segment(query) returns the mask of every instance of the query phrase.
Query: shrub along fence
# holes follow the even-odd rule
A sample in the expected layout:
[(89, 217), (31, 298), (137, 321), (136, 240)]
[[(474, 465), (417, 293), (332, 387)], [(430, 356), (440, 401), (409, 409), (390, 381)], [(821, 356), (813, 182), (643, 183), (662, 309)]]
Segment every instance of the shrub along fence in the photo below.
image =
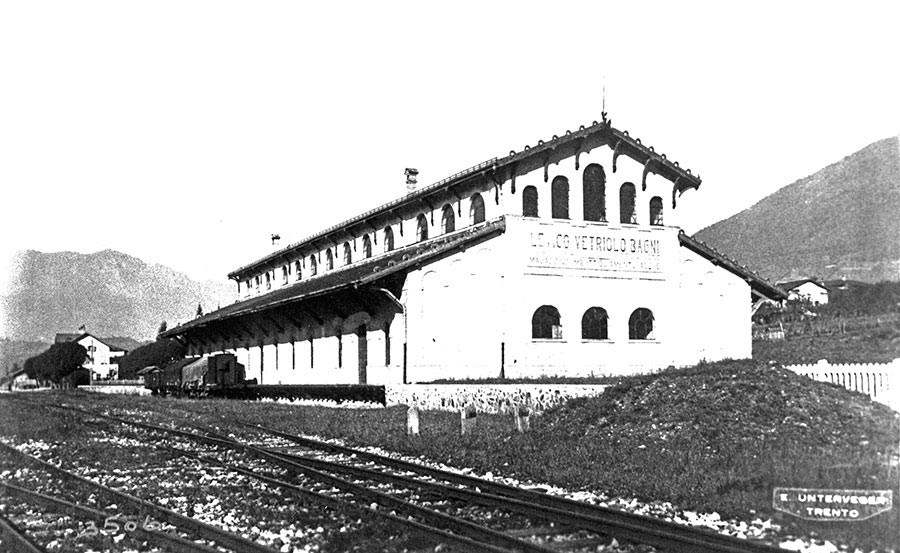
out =
[(815, 364), (799, 365), (788, 365), (784, 368), (818, 381), (830, 382), (844, 387), (850, 390), (867, 394), (873, 401), (877, 401), (896, 409), (900, 409), (900, 382), (900, 357), (889, 363), (877, 364), (831, 364), (826, 360), (821, 360)]

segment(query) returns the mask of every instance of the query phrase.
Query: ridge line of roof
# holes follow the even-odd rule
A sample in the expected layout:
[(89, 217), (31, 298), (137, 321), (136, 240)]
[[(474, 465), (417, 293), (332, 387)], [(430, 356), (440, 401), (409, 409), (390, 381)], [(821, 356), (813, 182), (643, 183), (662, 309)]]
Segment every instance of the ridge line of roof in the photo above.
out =
[(648, 156), (648, 160), (663, 164), (682, 178), (693, 180), (698, 188), (701, 181), (699, 174), (695, 175), (688, 169), (682, 169), (677, 162), (671, 161), (663, 154), (656, 153), (654, 149), (643, 145), (640, 139), (631, 137), (628, 131), (621, 131), (612, 127), (611, 121), (604, 117), (601, 122), (593, 121), (590, 126), (581, 125), (577, 131), (566, 131), (562, 136), (554, 135), (550, 141), (539, 140), (534, 149), (527, 144), (521, 152), (512, 151), (502, 158), (494, 157), (449, 176), (425, 187), (421, 188), (315, 233), (244, 265), (228, 273), (227, 277), (231, 279), (251, 268), (281, 257), (300, 247), (338, 230), (362, 221), (373, 215), (387, 211), (404, 203), (424, 196), (445, 186), (451, 182), (460, 180), (489, 169), (493, 170), (550, 149), (554, 149), (563, 142), (586, 137), (593, 133), (607, 130), (621, 141), (625, 140), (633, 147)]

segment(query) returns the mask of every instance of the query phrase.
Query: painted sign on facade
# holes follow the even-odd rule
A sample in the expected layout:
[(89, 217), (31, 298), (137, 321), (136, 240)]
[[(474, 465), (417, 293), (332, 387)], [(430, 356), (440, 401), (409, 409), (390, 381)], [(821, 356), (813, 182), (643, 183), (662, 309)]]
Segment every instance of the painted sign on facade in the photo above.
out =
[(556, 227), (547, 225), (529, 231), (529, 266), (545, 268), (557, 268), (654, 273), (662, 272), (661, 261), (661, 242), (660, 235), (655, 233), (635, 232), (604, 228), (590, 228), (574, 229), (570, 227)]
[(773, 488), (773, 508), (780, 511), (808, 520), (821, 521), (855, 521), (868, 519), (878, 514), (889, 511), (892, 507), (892, 490), (845, 490), (790, 488)]

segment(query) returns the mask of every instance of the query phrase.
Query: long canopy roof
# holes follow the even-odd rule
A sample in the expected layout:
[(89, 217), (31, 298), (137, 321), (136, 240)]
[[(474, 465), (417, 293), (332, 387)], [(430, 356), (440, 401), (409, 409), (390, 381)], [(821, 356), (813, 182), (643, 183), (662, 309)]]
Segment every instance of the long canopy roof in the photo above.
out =
[(314, 298), (345, 289), (355, 288), (373, 283), (390, 275), (422, 264), (434, 258), (505, 231), (505, 220), (501, 218), (468, 228), (458, 232), (398, 249), (381, 256), (369, 259), (307, 279), (299, 281), (277, 290), (235, 303), (163, 332), (159, 337), (174, 337), (193, 329), (201, 328), (213, 323), (262, 312), (289, 304)]

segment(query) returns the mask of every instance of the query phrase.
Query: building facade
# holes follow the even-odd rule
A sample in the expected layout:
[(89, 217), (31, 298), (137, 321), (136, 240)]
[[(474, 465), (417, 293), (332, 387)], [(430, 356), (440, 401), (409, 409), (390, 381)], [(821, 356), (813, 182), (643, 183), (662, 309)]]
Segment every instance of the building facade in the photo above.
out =
[(103, 341), (86, 332), (73, 334), (60, 333), (55, 336), (55, 343), (74, 341), (83, 346), (88, 353), (83, 368), (89, 370), (91, 380), (108, 380), (118, 378), (118, 367), (117, 358), (125, 355), (126, 351)]
[(777, 285), (788, 293), (788, 300), (805, 301), (811, 302), (814, 305), (824, 305), (828, 303), (829, 291), (825, 283), (811, 279), (803, 279), (799, 280), (779, 283)]
[(247, 368), (247, 375), (263, 384), (427, 382), (442, 379), (626, 374), (725, 358), (743, 358), (751, 356), (750, 317), (754, 302), (783, 299), (784, 292), (716, 251), (684, 234), (678, 223), (677, 199), (684, 191), (698, 188), (701, 179), (604, 120), (481, 164), (325, 230), (231, 272), (240, 299), (236, 303), (164, 332), (186, 343), (192, 356), (231, 351)]

